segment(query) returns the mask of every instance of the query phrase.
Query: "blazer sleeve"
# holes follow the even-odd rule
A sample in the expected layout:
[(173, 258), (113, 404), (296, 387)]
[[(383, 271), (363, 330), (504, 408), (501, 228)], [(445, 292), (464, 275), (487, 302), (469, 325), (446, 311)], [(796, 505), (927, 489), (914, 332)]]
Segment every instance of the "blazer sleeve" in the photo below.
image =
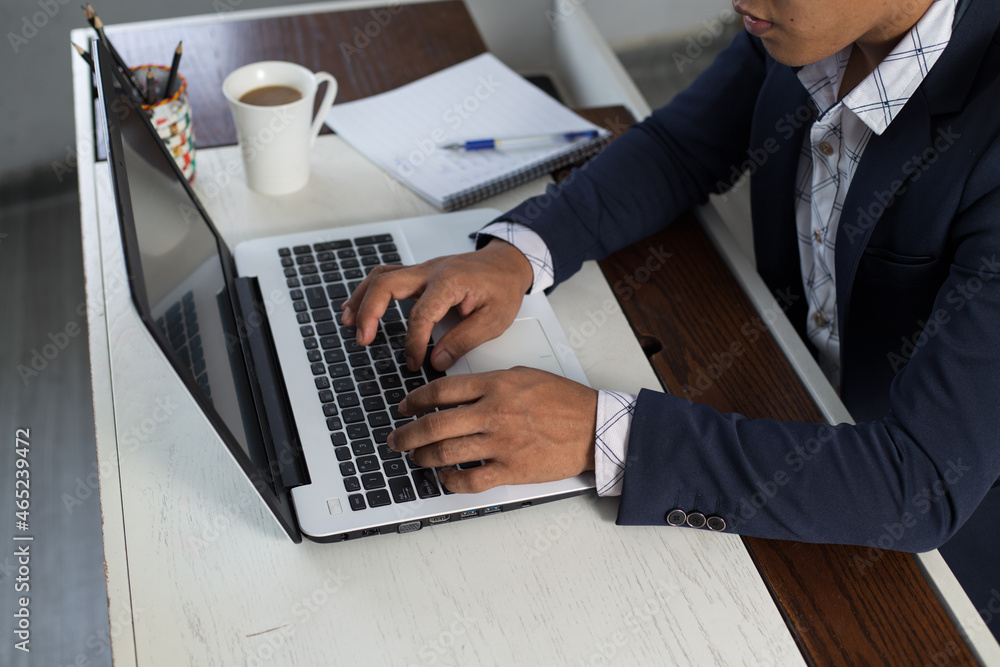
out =
[(952, 237), (959, 243), (945, 284), (938, 290), (931, 318), (939, 325), (926, 328), (915, 353), (890, 386), (890, 413), (877, 422), (833, 426), (748, 419), (674, 397), (643, 390), (639, 398), (630, 434), (618, 524), (665, 525), (665, 513), (675, 508), (722, 516), (728, 524), (727, 531), (745, 535), (810, 542), (843, 543), (914, 552), (936, 549), (950, 538), (973, 512), (1000, 473), (1000, 272), (1000, 150), (994, 150), (992, 164), (981, 164), (965, 188), (972, 195), (952, 223)]
[(661, 229), (687, 210), (706, 201), (709, 194), (731, 187), (733, 165), (745, 163), (755, 102), (766, 74), (766, 55), (759, 41), (742, 31), (697, 80), (668, 105), (633, 127), (581, 169), (574, 170), (562, 184), (550, 186), (544, 195), (532, 198), (497, 219), (521, 223), (539, 234), (552, 252), (556, 285), (576, 272), (585, 260), (602, 258)]

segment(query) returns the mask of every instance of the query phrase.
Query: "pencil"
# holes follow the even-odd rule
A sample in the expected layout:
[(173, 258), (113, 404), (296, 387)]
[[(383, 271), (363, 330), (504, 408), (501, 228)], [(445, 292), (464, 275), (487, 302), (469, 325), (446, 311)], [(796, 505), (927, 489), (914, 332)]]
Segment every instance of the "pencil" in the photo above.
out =
[(138, 95), (138, 99), (142, 100), (142, 88), (132, 72), (108, 38), (105, 32), (103, 23), (99, 17), (94, 13), (93, 22), (93, 26), (107, 47), (113, 58), (125, 75), (127, 80), (132, 84), (133, 92)]
[(153, 68), (146, 68), (145, 100), (147, 105), (152, 105), (156, 103), (156, 87), (155, 74)]
[(79, 54), (88, 64), (92, 71), (94, 68), (94, 63), (92, 58), (88, 52), (78, 45), (72, 42), (71, 43)]
[(95, 13), (91, 5), (89, 3), (86, 5), (81, 5), (85, 18), (90, 25), (94, 28), (94, 21)]
[(167, 99), (172, 95), (171, 90), (176, 80), (183, 50), (181, 41), (176, 48), (173, 57), (172, 63), (163, 94), (163, 99)]

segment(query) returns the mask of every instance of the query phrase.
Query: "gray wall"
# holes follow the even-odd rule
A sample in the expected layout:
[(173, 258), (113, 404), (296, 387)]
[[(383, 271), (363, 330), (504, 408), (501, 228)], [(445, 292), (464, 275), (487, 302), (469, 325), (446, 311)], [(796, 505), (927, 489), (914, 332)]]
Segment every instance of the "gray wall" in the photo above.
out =
[[(69, 30), (86, 25), (77, 0), (0, 0), (0, 83), (4, 87), (0, 99), (0, 181), (17, 180), (32, 174), (42, 177), (55, 175), (48, 169), (53, 161), (65, 160), (74, 148), (70, 59), (75, 56), (69, 43)], [(654, 39), (660, 35), (674, 36), (696, 27), (704, 20), (731, 6), (729, 0), (557, 0), (584, 5), (607, 38), (616, 46)], [(104, 22), (111, 24), (215, 12), (212, 0), (95, 0), (96, 7)], [(246, 9), (283, 5), (300, 4), (302, 0), (243, 0), (226, 3)]]

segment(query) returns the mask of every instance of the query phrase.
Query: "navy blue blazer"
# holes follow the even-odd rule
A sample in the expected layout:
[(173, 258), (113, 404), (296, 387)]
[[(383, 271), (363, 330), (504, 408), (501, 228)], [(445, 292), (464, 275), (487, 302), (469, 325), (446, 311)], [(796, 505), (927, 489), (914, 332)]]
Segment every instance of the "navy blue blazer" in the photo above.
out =
[[(883, 135), (871, 137), (848, 193), (836, 239), (836, 274), (842, 362), (841, 395), (857, 424), (832, 426), (748, 419), (655, 391), (641, 391), (630, 433), (619, 524), (665, 525), (667, 512), (675, 508), (726, 518), (728, 531), (746, 535), (812, 542), (861, 544), (914, 552), (937, 548), (959, 529), (1000, 475), (1000, 59), (1000, 4), (994, 0), (962, 2), (950, 44), (921, 86)], [(550, 246), (557, 284), (578, 270), (584, 260), (601, 258), (655, 232), (714, 193), (729, 190), (741, 166), (750, 165), (755, 250), (759, 272), (774, 293), (794, 295), (789, 317), (804, 332), (806, 309), (797, 243), (793, 187), (802, 144), (816, 111), (793, 69), (771, 59), (759, 41), (743, 31), (696, 82), (669, 104), (627, 132), (572, 178), (500, 217), (532, 227)]]

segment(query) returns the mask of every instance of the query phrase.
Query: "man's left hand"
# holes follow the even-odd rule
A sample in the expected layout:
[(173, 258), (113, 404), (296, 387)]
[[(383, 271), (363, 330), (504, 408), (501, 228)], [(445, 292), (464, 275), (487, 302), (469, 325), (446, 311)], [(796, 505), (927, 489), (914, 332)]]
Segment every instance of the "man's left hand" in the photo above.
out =
[[(404, 415), (419, 415), (440, 406), (452, 408), (431, 413), (399, 428), (390, 435), (388, 445), (396, 451), (410, 452), (420, 466), (440, 468), (441, 481), (452, 491), (459, 493), (477, 493), (499, 485), (537, 483), (565, 479), (594, 468), (595, 428), (598, 392), (576, 382), (540, 370), (518, 367), (512, 370), (441, 378), (410, 393), (398, 407)], [(456, 464), (484, 460), (485, 465), (467, 470), (453, 469)]]

